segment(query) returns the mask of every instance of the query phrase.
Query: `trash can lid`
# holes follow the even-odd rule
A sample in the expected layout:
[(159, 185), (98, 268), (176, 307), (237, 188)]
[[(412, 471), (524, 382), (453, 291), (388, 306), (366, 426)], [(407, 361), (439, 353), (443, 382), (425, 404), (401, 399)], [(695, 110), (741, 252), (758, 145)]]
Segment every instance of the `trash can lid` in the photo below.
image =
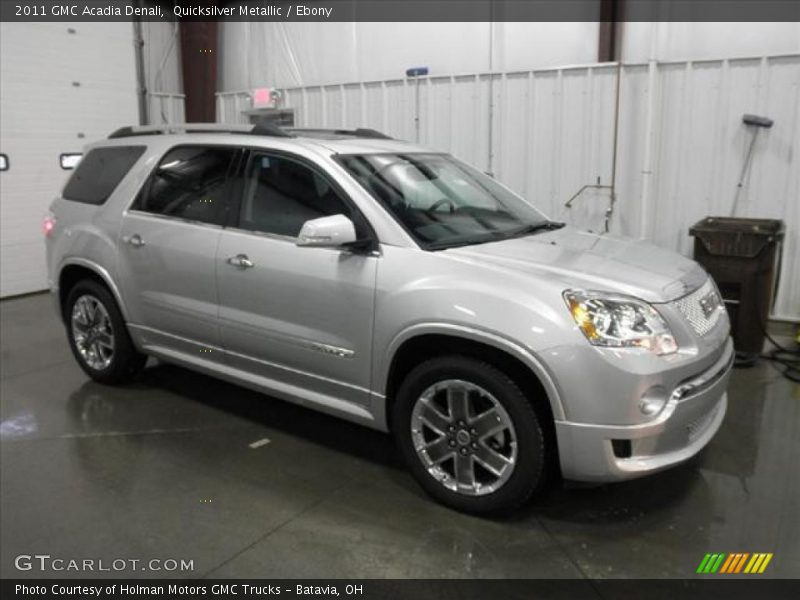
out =
[(722, 217), (706, 217), (692, 226), (689, 231), (690, 235), (708, 234), (744, 233), (756, 235), (772, 236), (778, 238), (783, 236), (785, 230), (783, 221), (779, 219), (765, 219)]
[(707, 217), (690, 228), (689, 233), (700, 242), (708, 254), (719, 256), (724, 256), (746, 258), (754, 258), (761, 254), (763, 250), (780, 242), (784, 234), (784, 226), (783, 221), (770, 219), (756, 219), (725, 217)]

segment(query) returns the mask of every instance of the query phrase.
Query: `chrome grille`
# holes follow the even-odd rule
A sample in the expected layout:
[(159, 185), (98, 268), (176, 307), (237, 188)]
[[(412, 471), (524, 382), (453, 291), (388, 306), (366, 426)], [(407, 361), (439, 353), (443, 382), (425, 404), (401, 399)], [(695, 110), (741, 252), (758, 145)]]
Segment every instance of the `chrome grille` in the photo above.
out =
[[(724, 309), (724, 305), (710, 277), (698, 290), (674, 302), (674, 304), (683, 315), (696, 333), (701, 336), (706, 335), (717, 323)], [(707, 314), (704, 304), (708, 305), (709, 301), (713, 305), (713, 309)]]

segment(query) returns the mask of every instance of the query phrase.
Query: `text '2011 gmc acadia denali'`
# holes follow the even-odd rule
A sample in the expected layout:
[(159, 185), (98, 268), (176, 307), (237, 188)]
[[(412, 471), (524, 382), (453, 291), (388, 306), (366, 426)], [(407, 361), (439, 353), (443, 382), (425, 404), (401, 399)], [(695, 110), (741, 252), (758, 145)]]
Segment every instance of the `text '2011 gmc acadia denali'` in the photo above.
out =
[(170, 129), (124, 128), (90, 147), (45, 220), (50, 284), (76, 360), (92, 379), (113, 384), (134, 374), (151, 355), (372, 427), (392, 432), (414, 476), (430, 494), (450, 506), (473, 512), (505, 510), (522, 504), (559, 471), (567, 479), (601, 482), (636, 477), (670, 467), (696, 454), (718, 430), (726, 411), (726, 387), (733, 359), (728, 319), (714, 283), (695, 262), (651, 245), (615, 236), (589, 234), (553, 221), (491, 178), (448, 155), (389, 138), (374, 131), (282, 130), (272, 127), (186, 125)]

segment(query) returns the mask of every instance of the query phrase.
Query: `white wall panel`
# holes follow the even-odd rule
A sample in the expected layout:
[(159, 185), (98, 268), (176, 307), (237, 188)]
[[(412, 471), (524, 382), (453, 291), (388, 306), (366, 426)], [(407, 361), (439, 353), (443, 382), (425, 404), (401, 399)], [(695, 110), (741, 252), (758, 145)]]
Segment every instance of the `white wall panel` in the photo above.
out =
[(384, 84), (380, 82), (376, 83), (368, 83), (364, 85), (365, 117), (362, 122), (367, 123), (380, 123), (385, 131), (384, 125), (386, 117), (386, 108), (384, 98), (386, 93)]
[(185, 94), (156, 93), (150, 92), (148, 95), (148, 106), (149, 124), (185, 123)]
[(0, 297), (45, 289), (47, 285), (41, 224), (50, 202), (59, 192), (69, 173), (59, 167), (59, 153), (80, 151), (85, 143), (103, 137), (119, 126), (138, 122), (133, 36), (131, 23), (0, 23), (0, 87), (2, 107), (0, 111), (0, 152), (9, 155), (11, 170), (0, 173)]
[[(800, 53), (800, 23), (794, 22), (671, 22), (666, 20), (661, 22), (625, 22), (622, 38), (623, 61), (628, 62), (642, 62), (654, 57), (660, 61), (678, 60), (712, 60), (723, 56), (738, 57)], [(662, 19), (669, 19), (669, 5), (673, 0), (662, 0)]]
[(598, 32), (598, 24), (593, 22), (538, 23), (468, 22), (396, 23), (308, 22), (222, 22), (220, 26), (220, 90), (250, 89), (256, 87), (287, 87), (319, 85), (349, 81), (384, 80), (403, 76), (408, 67), (429, 66), (432, 75), (525, 69), (592, 62), (596, 59)]
[[(595, 62), (597, 58), (599, 28), (597, 22), (501, 22), (418, 23), (226, 22), (220, 24), (220, 90), (250, 89), (256, 87), (296, 87), (354, 81), (382, 80), (402, 76), (408, 67), (428, 66), (434, 76), (464, 73), (509, 72)], [(643, 62), (653, 58), (662, 61), (800, 53), (800, 23), (670, 22), (625, 22), (622, 38), (623, 62)], [(661, 0), (661, 18), (669, 19), (671, 0)], [(496, 18), (502, 20), (502, 5), (498, 2)], [(180, 92), (178, 88), (157, 90)], [(158, 24), (167, 31), (169, 24)]]
[(797, 108), (800, 103), (800, 57), (790, 57), (672, 64), (661, 67), (662, 92), (655, 176), (654, 223), (665, 225), (655, 227), (651, 236), (655, 242), (690, 254), (693, 241), (684, 233), (690, 224), (709, 214), (729, 215), (732, 209), (737, 184), (752, 133), (741, 124), (742, 114), (748, 112), (767, 116), (775, 120), (774, 128), (761, 132), (754, 152), (752, 166), (739, 197), (737, 216), (784, 219), (787, 227), (780, 292), (774, 312), (778, 316), (800, 318), (800, 289), (796, 286), (800, 276), (800, 249), (798, 241), (800, 194), (798, 190), (798, 149), (800, 145)]

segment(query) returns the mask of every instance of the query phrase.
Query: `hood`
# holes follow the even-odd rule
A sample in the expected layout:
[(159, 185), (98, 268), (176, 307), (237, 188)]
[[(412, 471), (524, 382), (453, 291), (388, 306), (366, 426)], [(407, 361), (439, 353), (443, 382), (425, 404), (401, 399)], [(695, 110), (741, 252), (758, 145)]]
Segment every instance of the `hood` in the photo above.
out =
[(648, 243), (618, 236), (593, 234), (565, 226), (561, 229), (508, 240), (449, 249), (445, 252), (454, 258), (560, 280), (565, 287), (607, 291), (632, 295), (650, 302), (667, 302), (683, 296), (702, 285), (707, 277), (705, 271), (695, 262), (674, 252), (660, 248)]

